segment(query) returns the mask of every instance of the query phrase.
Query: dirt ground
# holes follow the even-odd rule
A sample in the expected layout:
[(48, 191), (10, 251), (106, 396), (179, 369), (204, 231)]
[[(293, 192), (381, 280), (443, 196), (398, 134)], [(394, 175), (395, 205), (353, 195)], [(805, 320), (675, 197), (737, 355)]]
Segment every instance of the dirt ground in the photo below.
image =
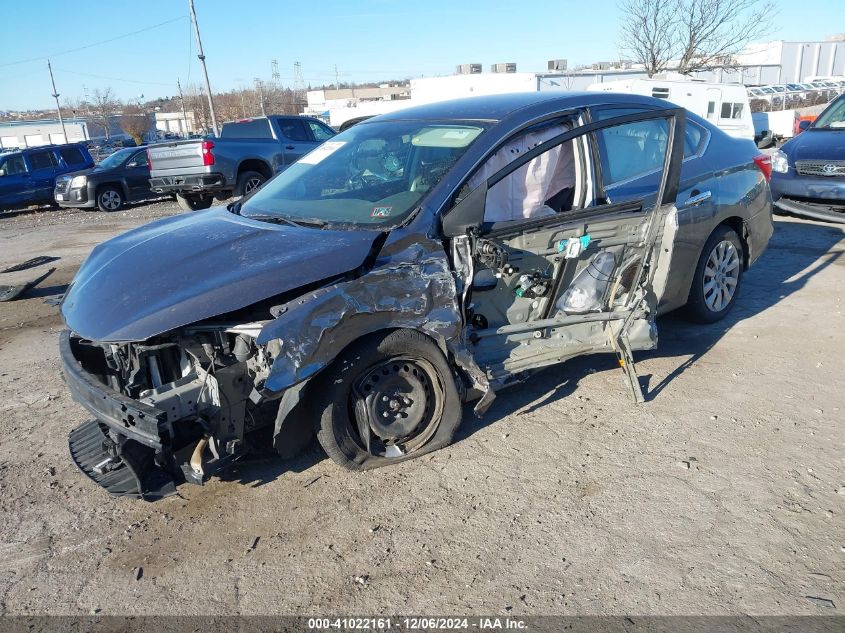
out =
[(358, 475), (340, 470), (315, 446), (291, 462), (268, 460), (240, 464), (229, 479), (180, 488), (180, 495), (153, 504), (111, 498), (76, 470), (67, 452), (67, 433), (87, 416), (68, 396), (60, 374), (57, 347), (60, 317), (45, 300), (62, 292), (86, 253), (100, 240), (176, 209), (172, 203), (159, 203), (114, 214), (62, 211), (0, 219), (0, 269), (38, 254), (61, 256), (56, 273), (22, 299), (0, 307), (0, 614), (624, 614), (838, 614), (845, 608), (845, 292), (844, 227), (779, 217), (769, 251), (745, 278), (738, 305), (728, 320), (710, 327), (694, 326), (670, 315), (660, 320), (660, 350), (638, 356), (638, 370), (648, 381), (648, 403), (634, 406), (612, 357), (594, 356), (544, 371), (522, 387), (501, 394), (481, 421), (468, 408), (455, 445), (419, 460)]

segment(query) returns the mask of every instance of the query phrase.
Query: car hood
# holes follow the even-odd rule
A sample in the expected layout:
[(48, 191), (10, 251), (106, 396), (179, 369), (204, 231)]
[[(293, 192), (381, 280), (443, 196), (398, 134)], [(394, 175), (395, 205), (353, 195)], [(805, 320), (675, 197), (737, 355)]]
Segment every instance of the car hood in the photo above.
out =
[(176, 328), (245, 307), (257, 302), (354, 269), (363, 263), (379, 233), (375, 231), (333, 231), (272, 224), (233, 215), (221, 207), (200, 213), (170, 217), (140, 227), (97, 246), (81, 267), (65, 295), (60, 309), (66, 325), (83, 338), (104, 342), (141, 341)]
[(812, 129), (803, 132), (786, 144), (782, 148), (792, 160), (845, 160), (845, 130), (816, 130)]
[(65, 179), (69, 180), (77, 176), (90, 174), (98, 168), (95, 167), (88, 168), (66, 173), (61, 176), (57, 180), (61, 179)]

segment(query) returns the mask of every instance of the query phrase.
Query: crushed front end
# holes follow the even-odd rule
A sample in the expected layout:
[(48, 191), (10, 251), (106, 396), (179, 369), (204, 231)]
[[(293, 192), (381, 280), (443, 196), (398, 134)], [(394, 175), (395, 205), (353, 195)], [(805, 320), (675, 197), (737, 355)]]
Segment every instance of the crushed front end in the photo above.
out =
[(114, 344), (86, 340), (67, 330), (61, 335), (60, 352), (65, 377), (73, 398), (95, 418), (70, 432), (70, 451), (79, 469), (112, 494), (154, 500), (174, 493), (177, 484), (183, 481), (199, 484), (246, 453), (251, 438), (272, 430), (278, 403), (262, 398), (260, 391), (280, 342), (257, 346), (254, 339), (263, 324), (258, 323), (241, 326), (212, 324), (187, 327), (141, 342)]

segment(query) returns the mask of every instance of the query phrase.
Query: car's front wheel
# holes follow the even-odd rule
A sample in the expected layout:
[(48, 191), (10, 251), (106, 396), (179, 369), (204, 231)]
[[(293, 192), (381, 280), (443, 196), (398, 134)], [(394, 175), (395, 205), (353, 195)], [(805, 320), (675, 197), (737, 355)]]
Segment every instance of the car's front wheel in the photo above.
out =
[(743, 273), (743, 247), (739, 237), (733, 229), (727, 226), (720, 226), (707, 240), (697, 265), (687, 305), (687, 314), (692, 320), (702, 323), (713, 323), (725, 317), (733, 307), (740, 289)]
[(100, 189), (97, 194), (97, 205), (100, 210), (106, 212), (114, 212), (120, 210), (124, 203), (123, 193), (118, 188), (110, 186)]
[(413, 458), (450, 444), (461, 420), (462, 404), (449, 363), (435, 343), (421, 333), (411, 330), (395, 330), (366, 337), (349, 347), (326, 369), (313, 386), (315, 409), (318, 414), (317, 431), (318, 440), (326, 452), (334, 461), (348, 469), (360, 470), (378, 467)]

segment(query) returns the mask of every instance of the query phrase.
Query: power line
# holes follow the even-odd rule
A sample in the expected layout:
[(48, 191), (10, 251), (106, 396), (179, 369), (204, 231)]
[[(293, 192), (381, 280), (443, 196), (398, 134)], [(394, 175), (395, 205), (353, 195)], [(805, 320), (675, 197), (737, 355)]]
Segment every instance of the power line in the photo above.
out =
[(168, 83), (136, 80), (106, 76), (95, 74), (69, 70), (62, 68), (56, 68), (63, 73), (64, 73), (101, 79), (111, 81), (115, 81), (143, 85), (170, 86), (172, 85)]
[(0, 64), (0, 67), (4, 67), (45, 60), (55, 57), (88, 49), (100, 45), (112, 42), (157, 28), (186, 18), (187, 16), (183, 15), (178, 17), (147, 27), (123, 34), (104, 40), (92, 43), (79, 47), (37, 57)]

